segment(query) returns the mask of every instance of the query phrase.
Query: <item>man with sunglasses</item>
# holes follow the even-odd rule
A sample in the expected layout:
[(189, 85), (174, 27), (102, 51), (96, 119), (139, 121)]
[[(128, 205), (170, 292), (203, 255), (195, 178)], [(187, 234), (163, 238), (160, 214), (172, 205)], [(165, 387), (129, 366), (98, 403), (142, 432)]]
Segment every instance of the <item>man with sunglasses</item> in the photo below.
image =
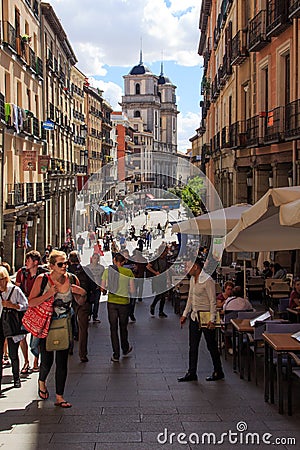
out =
[[(31, 250), (26, 254), (25, 261), (25, 266), (19, 269), (16, 276), (16, 280), (15, 284), (19, 287), (28, 299), (32, 288), (37, 276), (43, 273), (49, 272), (49, 270), (41, 265), (41, 253), (35, 250)], [(38, 363), (38, 357), (39, 355), (37, 346), (30, 345), (34, 356), (34, 360), (33, 369), (30, 368), (28, 354), (28, 346), (27, 342), (26, 337), (20, 342), (20, 346), (24, 357), (24, 365), (21, 371), (21, 375), (28, 375), (32, 371), (36, 372), (39, 370)], [(31, 338), (31, 344), (33, 343), (32, 336)]]

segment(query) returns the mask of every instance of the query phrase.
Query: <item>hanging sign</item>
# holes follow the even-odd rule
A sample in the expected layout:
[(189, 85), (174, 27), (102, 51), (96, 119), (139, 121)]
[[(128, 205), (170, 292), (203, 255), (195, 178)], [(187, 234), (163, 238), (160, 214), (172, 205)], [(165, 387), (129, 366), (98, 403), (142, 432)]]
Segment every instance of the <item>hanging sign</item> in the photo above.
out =
[(36, 171), (36, 160), (37, 156), (36, 151), (23, 151), (23, 171)]
[(50, 156), (48, 155), (39, 155), (38, 158), (38, 172), (39, 174), (43, 174), (47, 173), (49, 165), (50, 160)]

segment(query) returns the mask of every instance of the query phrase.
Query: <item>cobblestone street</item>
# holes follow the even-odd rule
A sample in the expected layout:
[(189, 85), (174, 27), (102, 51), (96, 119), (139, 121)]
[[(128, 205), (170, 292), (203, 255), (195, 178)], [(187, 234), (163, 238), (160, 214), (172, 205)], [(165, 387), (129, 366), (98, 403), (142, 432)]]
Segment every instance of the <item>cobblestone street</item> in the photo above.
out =
[[(237, 422), (246, 421), (249, 432), (257, 432), (261, 438), (264, 433), (271, 433), (271, 443), (277, 437), (295, 437), (299, 443), (299, 405), (295, 405), (295, 411), (292, 417), (278, 415), (277, 406), (264, 403), (262, 373), (257, 388), (254, 382), (243, 381), (232, 370), (232, 361), (230, 355), (224, 365), (226, 380), (208, 384), (204, 378), (211, 373), (211, 364), (203, 341), (199, 357), (198, 382), (178, 383), (177, 378), (185, 373), (187, 367), (188, 347), (188, 326), (180, 329), (177, 316), (173, 313), (171, 305), (167, 304), (168, 319), (151, 318), (149, 314), (149, 298), (136, 305), (136, 323), (129, 324), (129, 337), (134, 349), (130, 357), (121, 359), (119, 364), (110, 362), (111, 348), (105, 303), (101, 304), (101, 324), (90, 324), (89, 351), (89, 363), (80, 363), (76, 350), (70, 360), (70, 367), (65, 397), (74, 405), (70, 410), (53, 407), (54, 399), (53, 376), (49, 378), (50, 400), (43, 402), (37, 398), (37, 373), (22, 379), (22, 388), (18, 390), (11, 388), (10, 368), (5, 369), (4, 385), (5, 395), (0, 401), (0, 448), (30, 450), (36, 449), (92, 450), (146, 450), (164, 448), (174, 450), (184, 448), (207, 448), (209, 444), (201, 445), (201, 434), (205, 432), (216, 433), (217, 440), (228, 430), (237, 431)], [(196, 432), (200, 437), (200, 445), (179, 444), (176, 436), (184, 432), (187, 436)], [(252, 445), (235, 444), (237, 448), (264, 448), (264, 443)], [(225, 439), (223, 445), (219, 444), (222, 449), (231, 449), (236, 447)], [(167, 429), (168, 437), (160, 436), (161, 445), (157, 440), (158, 433), (163, 433)], [(276, 445), (276, 448), (297, 448), (297, 444), (292, 446)]]

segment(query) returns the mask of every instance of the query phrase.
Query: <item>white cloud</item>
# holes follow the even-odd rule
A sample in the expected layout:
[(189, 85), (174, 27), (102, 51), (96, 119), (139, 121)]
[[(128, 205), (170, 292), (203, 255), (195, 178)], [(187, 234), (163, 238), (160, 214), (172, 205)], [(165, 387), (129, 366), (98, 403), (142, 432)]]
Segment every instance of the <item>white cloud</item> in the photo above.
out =
[(200, 121), (200, 117), (197, 113), (189, 112), (184, 115), (179, 113), (178, 120), (178, 151), (185, 153), (187, 149), (191, 148), (193, 146), (189, 140), (195, 134), (195, 130), (199, 127)]
[[(161, 52), (163, 51), (165, 60), (174, 60), (179, 64), (191, 66), (199, 64), (199, 58), (197, 54), (197, 44), (199, 36), (198, 24), (200, 4), (199, 0), (171, 0), (169, 9), (163, 0), (112, 0), (100, 2), (93, 0), (52, 0), (51, 3), (61, 21), (70, 41), (79, 60), (83, 71), (97, 75), (102, 75), (105, 70), (104, 65), (115, 66), (130, 66), (137, 63), (139, 57), (140, 41), (141, 36), (143, 40), (143, 60), (150, 63), (161, 60)], [(179, 15), (183, 11), (183, 15)]]

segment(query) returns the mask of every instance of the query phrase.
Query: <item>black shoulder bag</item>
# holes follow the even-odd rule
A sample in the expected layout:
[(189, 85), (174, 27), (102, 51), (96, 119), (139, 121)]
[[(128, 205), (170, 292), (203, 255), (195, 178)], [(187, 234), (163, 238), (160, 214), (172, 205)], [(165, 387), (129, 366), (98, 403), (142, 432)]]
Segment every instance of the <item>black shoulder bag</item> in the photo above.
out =
[[(3, 333), (4, 337), (11, 337), (27, 333), (23, 326), (22, 321), (23, 316), (24, 312), (16, 309), (8, 308), (3, 308), (2, 315), (1, 314)], [(16, 286), (13, 286), (6, 301), (10, 300), (11, 297)], [(2, 300), (3, 300), (1, 292), (0, 294)]]

